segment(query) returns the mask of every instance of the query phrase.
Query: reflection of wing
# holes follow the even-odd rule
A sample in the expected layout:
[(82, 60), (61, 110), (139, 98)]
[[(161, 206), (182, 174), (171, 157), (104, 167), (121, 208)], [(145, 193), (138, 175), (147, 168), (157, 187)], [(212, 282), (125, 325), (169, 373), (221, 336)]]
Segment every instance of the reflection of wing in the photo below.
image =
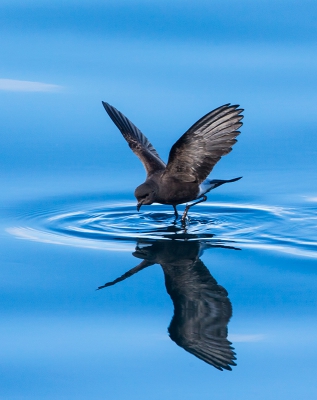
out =
[(161, 159), (153, 146), (149, 141), (133, 123), (120, 112), (115, 108), (106, 102), (102, 102), (105, 109), (112, 120), (116, 125), (128, 143), (133, 152), (134, 152), (141, 161), (146, 169), (147, 175), (150, 175), (154, 172), (165, 169), (165, 163)]
[(139, 265), (113, 281), (99, 287), (98, 289), (110, 286), (122, 281), (149, 266), (157, 263), (161, 265), (164, 272), (166, 288), (174, 304), (174, 315), (169, 327), (170, 337), (174, 342), (197, 357), (220, 370), (226, 369), (231, 370), (231, 366), (235, 366), (235, 354), (227, 337), (227, 326), (232, 314), (232, 307), (226, 290), (217, 283), (199, 257), (203, 247), (199, 241), (157, 240), (153, 244), (143, 247), (138, 245), (133, 255), (143, 260)]
[(174, 315), (169, 328), (170, 338), (186, 350), (204, 361), (220, 370), (226, 369), (231, 370), (231, 366), (237, 365), (232, 361), (236, 359), (231, 343), (227, 339), (227, 325), (232, 314), (232, 309), (230, 301), (227, 296), (227, 291), (217, 283), (200, 259), (194, 262), (190, 260), (181, 260), (176, 264), (162, 265), (165, 274), (166, 286), (167, 290), (171, 297), (174, 304)]
[(118, 278), (103, 285), (98, 287), (97, 290), (99, 290), (107, 287), (112, 286), (130, 277), (140, 271), (154, 264), (144, 260), (143, 260), (140, 264), (135, 267), (131, 269), (127, 272)]

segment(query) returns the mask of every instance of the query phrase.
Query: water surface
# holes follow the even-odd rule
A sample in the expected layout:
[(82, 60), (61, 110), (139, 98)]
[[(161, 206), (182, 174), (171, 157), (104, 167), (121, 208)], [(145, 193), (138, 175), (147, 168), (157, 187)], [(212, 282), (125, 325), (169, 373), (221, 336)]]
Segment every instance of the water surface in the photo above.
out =
[(1, 331), (2, 353), (2, 396), (10, 398), (12, 380), (20, 381), (15, 395), (25, 398), (88, 398), (103, 398), (106, 386), (107, 397), (118, 398), (128, 395), (133, 398), (162, 398), (171, 392), (186, 399), (193, 399), (213, 390), (222, 398), (243, 398), (254, 395), (265, 400), (272, 393), (294, 399), (304, 393), (311, 399), (317, 349), (315, 337), (317, 330), (315, 318), (316, 294), (316, 202), (307, 200), (297, 204), (257, 204), (244, 198), (225, 202), (208, 202), (192, 209), (185, 227), (174, 218), (172, 208), (156, 205), (143, 208), (139, 214), (132, 199), (127, 196), (107, 199), (105, 192), (88, 196), (56, 196), (29, 201), (12, 203), (3, 208), (2, 255), (6, 262), (2, 272), (3, 327)]

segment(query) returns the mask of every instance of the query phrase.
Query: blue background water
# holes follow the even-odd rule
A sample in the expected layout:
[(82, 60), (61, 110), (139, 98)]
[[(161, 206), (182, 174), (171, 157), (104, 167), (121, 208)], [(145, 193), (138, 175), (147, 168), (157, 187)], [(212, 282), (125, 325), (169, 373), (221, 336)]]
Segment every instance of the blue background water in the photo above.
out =
[[(316, 87), (316, 28), (317, 7), (314, 1), (212, 1), (180, 2), (108, 1), (55, 2), (30, 1), (2, 1), (0, 5), (1, 56), (0, 75), (1, 134), (0, 138), (1, 220), (1, 266), (0, 395), (2, 399), (109, 398), (153, 399), (170, 398), (194, 399), (215, 397), (221, 399), (316, 398), (316, 221), (317, 182)], [(212, 244), (234, 244), (240, 251), (216, 247), (205, 250), (201, 258), (215, 279), (228, 291), (234, 314), (227, 328), (237, 354), (237, 365), (232, 372), (220, 372), (176, 346), (168, 337), (167, 328), (173, 314), (173, 306), (165, 289), (162, 268), (157, 264), (110, 288), (95, 292), (98, 286), (116, 278), (140, 262), (132, 255), (139, 237), (157, 240), (172, 229), (172, 209), (156, 205), (136, 215), (133, 190), (144, 178), (144, 170), (100, 105), (102, 100), (108, 101), (128, 116), (149, 138), (163, 158), (167, 159), (170, 147), (191, 124), (213, 108), (228, 102), (240, 104), (245, 110), (244, 126), (232, 153), (217, 165), (212, 176), (221, 179), (243, 176), (241, 181), (220, 188), (210, 194), (208, 203), (193, 210), (190, 233)], [(41, 82), (27, 86), (15, 81)]]

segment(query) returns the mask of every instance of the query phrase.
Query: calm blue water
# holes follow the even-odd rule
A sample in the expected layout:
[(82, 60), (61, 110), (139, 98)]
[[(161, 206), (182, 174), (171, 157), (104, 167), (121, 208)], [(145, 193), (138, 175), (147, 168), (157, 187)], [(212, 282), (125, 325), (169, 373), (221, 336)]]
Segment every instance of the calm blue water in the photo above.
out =
[[(316, 23), (317, 6), (308, 0), (300, 2), (232, 0), (188, 3), (178, 2), (109, 1), (49, 2), (42, 0), (13, 1), (0, 3), (0, 133), (0, 236), (1, 240), (0, 291), (0, 398), (5, 400), (36, 399), (184, 399), (316, 399), (317, 343), (317, 246)], [(217, 164), (211, 177), (225, 180), (243, 175), (242, 180), (211, 191), (207, 202), (191, 209), (186, 229), (173, 218), (172, 207), (154, 205), (137, 212), (133, 189), (144, 180), (144, 170), (100, 105), (103, 99), (118, 108), (143, 131), (166, 161), (171, 145), (201, 116), (224, 103), (238, 103), (245, 109), (242, 131), (232, 152)]]
[[(222, 398), (268, 398), (273, 391), (274, 395), (293, 399), (303, 396), (313, 399), (316, 394), (314, 387), (317, 349), (316, 340), (317, 325), (315, 316), (317, 273), (316, 201), (287, 205), (260, 204), (230, 196), (224, 201), (209, 202), (192, 210), (186, 233), (179, 222), (174, 225), (173, 211), (163, 206), (152, 206), (138, 214), (131, 196), (108, 196), (106, 192), (92, 195), (45, 197), (30, 201), (12, 203), (3, 208), (1, 288), (2, 319), (1, 338), (1, 392), (3, 398), (105, 398), (121, 398), (128, 394), (133, 398), (158, 398), (171, 395), (193, 400), (196, 396), (209, 396), (210, 390)], [(202, 349), (230, 349), (225, 337), (228, 323), (228, 336), (237, 357), (233, 372), (220, 371), (196, 357)], [(96, 291), (101, 286), (118, 278), (137, 266), (126, 278), (112, 286)], [(165, 289), (170, 293), (175, 305), (175, 317), (172, 302)], [(195, 311), (186, 312), (186, 304)], [(190, 331), (196, 334), (194, 344)]]

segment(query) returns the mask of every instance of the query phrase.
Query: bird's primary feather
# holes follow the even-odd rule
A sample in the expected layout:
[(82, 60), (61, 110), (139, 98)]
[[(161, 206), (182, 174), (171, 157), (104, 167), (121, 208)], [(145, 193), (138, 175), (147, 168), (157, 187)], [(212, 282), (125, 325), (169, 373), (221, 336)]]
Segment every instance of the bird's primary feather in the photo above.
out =
[(220, 158), (229, 153), (236, 142), (236, 137), (241, 133), (237, 130), (243, 125), (240, 121), (243, 117), (241, 113), (244, 109), (239, 109), (237, 105), (232, 105), (226, 104), (214, 110), (203, 117), (198, 121), (172, 146), (164, 175), (165, 178), (173, 177), (182, 182), (195, 182), (200, 183), (204, 181)]
[(149, 141), (135, 125), (126, 117), (122, 113), (112, 106), (106, 102), (102, 102), (103, 105), (106, 111), (112, 120), (118, 128), (128, 143), (133, 152), (136, 154), (143, 164), (148, 176), (160, 170), (164, 170), (166, 165), (161, 159), (157, 152), (153, 146)]

